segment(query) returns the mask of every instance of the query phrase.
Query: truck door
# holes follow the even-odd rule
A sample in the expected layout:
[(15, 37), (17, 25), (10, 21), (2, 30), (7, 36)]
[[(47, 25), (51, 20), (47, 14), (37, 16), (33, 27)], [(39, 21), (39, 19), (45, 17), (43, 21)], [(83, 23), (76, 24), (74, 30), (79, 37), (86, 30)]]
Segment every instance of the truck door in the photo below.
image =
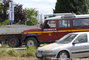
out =
[(53, 41), (57, 40), (57, 35), (56, 22), (58, 20), (49, 20), (51, 21), (47, 21), (47, 25), (50, 27), (45, 27), (44, 31), (48, 31), (48, 33), (50, 40), (48, 41)]
[(43, 29), (42, 34), (40, 36), (44, 38), (41, 38), (42, 41), (49, 42), (53, 41), (57, 39), (57, 34), (56, 30), (57, 32), (56, 27), (56, 20), (50, 20), (46, 21), (44, 26)]
[(58, 37), (59, 39), (65, 35), (71, 32), (71, 20), (73, 19), (64, 19), (62, 20), (58, 20), (58, 24), (57, 28), (58, 32)]

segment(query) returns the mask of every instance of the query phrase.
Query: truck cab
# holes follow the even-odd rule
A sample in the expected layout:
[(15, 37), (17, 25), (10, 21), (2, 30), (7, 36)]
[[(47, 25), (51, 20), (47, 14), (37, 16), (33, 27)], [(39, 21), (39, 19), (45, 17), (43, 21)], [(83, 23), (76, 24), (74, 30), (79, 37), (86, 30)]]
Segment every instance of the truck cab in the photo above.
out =
[(62, 15), (50, 18), (46, 19), (44, 23), (43, 23), (41, 28), (35, 28), (27, 30), (26, 29), (23, 33), (23, 40), (25, 44), (29, 47), (34, 46), (32, 45), (38, 46), (43, 43), (50, 43), (55, 41), (59, 39), (65, 35), (72, 32), (77, 32), (81, 31), (79, 32), (84, 31), (89, 31), (89, 15), (88, 14), (84, 15), (80, 15), (70, 14), (64, 14), (66, 15)]

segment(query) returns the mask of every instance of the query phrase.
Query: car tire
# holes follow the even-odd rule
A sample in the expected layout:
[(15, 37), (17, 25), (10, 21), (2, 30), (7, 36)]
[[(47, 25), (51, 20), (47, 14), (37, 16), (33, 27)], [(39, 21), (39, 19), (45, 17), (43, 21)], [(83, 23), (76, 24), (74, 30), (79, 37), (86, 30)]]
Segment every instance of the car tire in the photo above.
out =
[(30, 37), (26, 39), (26, 46), (29, 48), (33, 46), (38, 47), (38, 43), (36, 39), (34, 37)]
[(57, 58), (61, 60), (71, 60), (69, 56), (68, 52), (64, 51), (62, 51), (58, 54)]
[(10, 37), (9, 37), (7, 42), (10, 47), (17, 47), (21, 46), (21, 43), (17, 37), (13, 36), (12, 36)]

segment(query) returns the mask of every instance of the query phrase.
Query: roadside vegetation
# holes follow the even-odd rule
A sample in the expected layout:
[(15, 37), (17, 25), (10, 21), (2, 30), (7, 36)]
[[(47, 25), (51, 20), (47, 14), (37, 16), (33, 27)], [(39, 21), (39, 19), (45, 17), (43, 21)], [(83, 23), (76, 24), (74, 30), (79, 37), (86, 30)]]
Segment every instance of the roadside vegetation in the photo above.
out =
[(54, 13), (69, 13), (82, 14), (88, 14), (89, 12), (89, 0), (57, 0), (56, 5), (54, 11)]
[(12, 48), (13, 49), (9, 49), (5, 47), (7, 46), (3, 46), (0, 50), (0, 57), (6, 57), (4, 56), (8, 57), (6, 56), (19, 57), (31, 57), (29, 56), (35, 57), (36, 49), (36, 47), (34, 46), (30, 48), (26, 48), (25, 50), (21, 51), (17, 51)]
[(9, 20), (4, 20), (6, 21), (0, 22), (0, 26), (8, 25), (9, 24)]

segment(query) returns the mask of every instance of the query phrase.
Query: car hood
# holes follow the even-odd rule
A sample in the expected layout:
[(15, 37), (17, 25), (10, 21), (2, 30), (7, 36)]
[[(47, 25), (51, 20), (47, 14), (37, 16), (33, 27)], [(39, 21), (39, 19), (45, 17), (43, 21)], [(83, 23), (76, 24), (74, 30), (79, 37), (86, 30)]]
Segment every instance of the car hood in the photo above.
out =
[(52, 43), (53, 44), (49, 44), (45, 46), (41, 47), (40, 47), (37, 49), (42, 51), (46, 50), (50, 50), (55, 48), (56, 47), (62, 48), (60, 47), (68, 46), (68, 44), (64, 44)]

